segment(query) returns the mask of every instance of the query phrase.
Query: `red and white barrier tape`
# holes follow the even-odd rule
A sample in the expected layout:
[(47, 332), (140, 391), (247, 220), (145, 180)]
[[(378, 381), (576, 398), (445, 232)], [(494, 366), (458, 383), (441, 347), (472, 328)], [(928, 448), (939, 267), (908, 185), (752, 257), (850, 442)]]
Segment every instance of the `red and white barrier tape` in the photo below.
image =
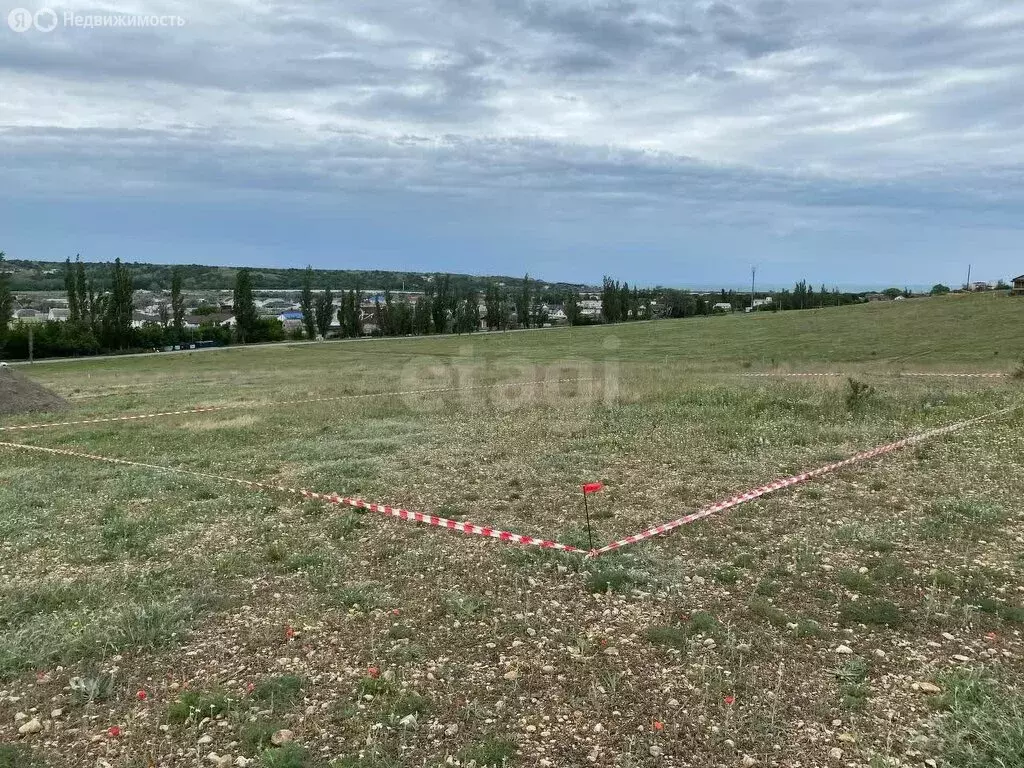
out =
[(780, 372), (776, 373), (768, 372), (766, 373), (740, 373), (739, 376), (744, 377), (762, 378), (785, 377), (837, 377), (842, 376), (845, 374), (837, 373), (796, 373)]
[(595, 557), (631, 544), (637, 543), (671, 531), (682, 526), (754, 500), (771, 493), (799, 484), (858, 462), (870, 459), (934, 437), (956, 431), (972, 424), (1020, 409), (1022, 404), (942, 427), (934, 429), (856, 454), (846, 459), (832, 463), (755, 488), (710, 505), (688, 515), (616, 541), (588, 554), (589, 557)]
[(783, 478), (736, 495), (685, 516), (613, 542), (601, 548), (588, 551), (551, 540), (537, 538), (501, 530), (352, 498), (219, 475), (193, 470), (156, 465), (67, 450), (0, 441), (0, 447), (98, 461), (116, 465), (142, 468), (162, 472), (181, 474), (243, 485), (247, 487), (280, 492), (329, 503), (368, 510), (405, 520), (518, 544), (575, 553), (594, 558), (628, 545), (638, 543), (718, 513), (853, 464), (895, 451), (928, 439), (962, 429), (973, 424), (1024, 408), (1021, 404), (920, 433), (787, 478)]
[(304, 489), (300, 489), (186, 469), (170, 467), (114, 458), (74, 451), (15, 443), (0, 442), (0, 447), (103, 462), (111, 464), (186, 475), (226, 482), (263, 490), (279, 492), (333, 504), (367, 510), (408, 521), (425, 524), (471, 535), (477, 535), (522, 545), (582, 554), (586, 554), (585, 550), (553, 541), (459, 521), (335, 494), (324, 494)]
[[(902, 376), (911, 377), (942, 377), (965, 378), (1007, 378), (1012, 374), (1002, 373), (955, 373), (933, 372), (895, 372), (897, 373), (873, 374), (864, 375), (884, 375), (898, 378)], [(739, 373), (740, 377), (759, 377), (763, 378), (782, 377), (843, 377), (849, 374), (834, 372), (813, 373), (791, 372), (763, 372), (761, 373)]]
[(917, 377), (943, 377), (966, 378), (1008, 378), (1013, 374), (1001, 373), (953, 373), (931, 372), (901, 372), (893, 375), (898, 376)]
[(547, 381), (518, 382), (507, 384), (481, 385), (464, 387), (427, 389), (393, 392), (369, 393), (262, 403), (243, 403), (204, 407), (174, 411), (58, 422), (52, 422), (13, 426), (0, 426), (0, 432), (16, 431), (140, 420), (171, 416), (187, 415), (239, 409), (273, 407), (288, 405), (330, 402), (363, 398), (388, 397), (462, 391), (536, 386), (574, 382), (583, 382), (596, 381), (592, 378), (570, 378)]

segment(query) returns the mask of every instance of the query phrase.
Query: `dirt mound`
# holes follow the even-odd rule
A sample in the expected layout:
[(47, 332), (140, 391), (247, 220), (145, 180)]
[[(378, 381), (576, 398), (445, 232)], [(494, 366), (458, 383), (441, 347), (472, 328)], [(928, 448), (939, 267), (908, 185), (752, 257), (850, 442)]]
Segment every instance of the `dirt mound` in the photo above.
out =
[(9, 415), (36, 412), (58, 411), (67, 407), (67, 401), (9, 367), (0, 366), (0, 415)]

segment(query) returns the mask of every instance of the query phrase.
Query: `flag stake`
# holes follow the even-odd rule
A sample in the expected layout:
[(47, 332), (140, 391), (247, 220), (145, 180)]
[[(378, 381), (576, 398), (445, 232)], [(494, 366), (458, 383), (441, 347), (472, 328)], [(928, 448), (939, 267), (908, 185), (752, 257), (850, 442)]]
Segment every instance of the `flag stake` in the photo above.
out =
[(583, 493), (586, 521), (588, 532), (588, 538), (590, 549), (593, 550), (594, 548), (591, 529), (591, 525), (589, 515), (589, 511), (587, 499), (587, 493), (584, 488)]

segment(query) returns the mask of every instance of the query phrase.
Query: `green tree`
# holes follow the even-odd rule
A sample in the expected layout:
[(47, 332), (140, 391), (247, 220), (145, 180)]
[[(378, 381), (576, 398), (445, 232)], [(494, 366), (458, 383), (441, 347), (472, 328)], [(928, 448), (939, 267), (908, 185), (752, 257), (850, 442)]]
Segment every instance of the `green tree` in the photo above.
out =
[(392, 303), (389, 312), (392, 316), (391, 327), (393, 335), (398, 335), (403, 336), (411, 334), (413, 331), (412, 323), (413, 315), (407, 296), (403, 295), (399, 301)]
[(233, 303), (234, 313), (239, 340), (244, 344), (247, 338), (251, 338), (256, 329), (259, 318), (253, 295), (253, 289), (251, 273), (247, 267), (238, 271), (234, 290)]
[(180, 268), (175, 268), (172, 273), (171, 282), (171, 315), (173, 328), (179, 334), (184, 330), (185, 301), (182, 291), (182, 273)]
[(389, 336), (396, 335), (397, 332), (395, 328), (393, 308), (393, 304), (390, 290), (386, 288), (384, 291), (384, 297), (385, 301), (380, 313), (381, 319), (379, 326), (382, 335)]
[(432, 298), (430, 294), (425, 294), (418, 299), (413, 309), (413, 319), (414, 333), (421, 335), (426, 335), (431, 332), (432, 320)]
[(74, 290), (76, 294), (76, 300), (79, 315), (78, 322), (84, 325), (92, 325), (93, 311), (91, 305), (85, 268), (79, 257), (76, 257), (76, 270)]
[(930, 293), (932, 295), (944, 295), (950, 293), (951, 289), (947, 286), (943, 284), (936, 284), (931, 288)]
[(619, 284), (606, 275), (603, 279), (601, 296), (602, 306), (602, 315), (605, 321), (609, 323), (614, 323), (619, 322), (622, 318), (621, 297), (621, 293)]
[(471, 333), (479, 329), (480, 320), (478, 298), (475, 292), (470, 292), (463, 299), (458, 302), (454, 325), (454, 331), (459, 334), (466, 333)]
[(517, 303), (517, 318), (519, 326), (523, 328), (530, 328), (531, 311), (533, 308), (531, 282), (528, 272), (524, 277), (521, 288), (519, 299)]
[(481, 321), (479, 298), (477, 292), (471, 290), (466, 299), (466, 320), (468, 332), (475, 332), (480, 329)]
[(435, 291), (431, 299), (431, 313), (434, 332), (440, 334), (447, 332), (450, 316), (454, 314), (455, 304), (450, 275), (439, 276), (435, 276)]
[(581, 314), (578, 295), (575, 291), (570, 291), (566, 296), (564, 302), (564, 310), (569, 325), (574, 326), (580, 324)]
[(105, 312), (103, 320), (103, 333), (104, 341), (109, 348), (124, 349), (130, 345), (131, 341), (133, 306), (133, 286), (131, 277), (119, 258), (114, 263), (111, 275), (112, 290), (106, 300)]
[(808, 308), (808, 288), (806, 280), (801, 280), (795, 284), (793, 294), (794, 309), (803, 309)]
[(303, 318), (302, 318), (307, 337), (313, 340), (316, 336), (316, 324), (314, 300), (312, 288), (313, 282), (313, 271), (311, 265), (307, 267), (304, 274), (302, 290), (300, 300), (300, 306)]
[(314, 309), (316, 327), (319, 335), (325, 338), (329, 330), (334, 313), (333, 293), (329, 287), (317, 296)]
[(501, 298), (499, 289), (496, 283), (492, 282), (487, 285), (485, 296), (485, 318), (488, 330), (497, 330), (501, 325)]
[(0, 344), (2, 344), (6, 338), (8, 333), (10, 320), (13, 314), (13, 306), (14, 302), (6, 269), (4, 265), (5, 261), (5, 253), (0, 250)]
[(362, 316), (360, 303), (361, 292), (358, 288), (347, 292), (342, 291), (340, 305), (337, 316), (343, 338), (357, 338), (363, 335)]
[(65, 262), (64, 283), (65, 291), (67, 296), (69, 313), (69, 321), (76, 324), (80, 322), (81, 318), (81, 314), (78, 302), (78, 296), (76, 287), (74, 267), (69, 257)]

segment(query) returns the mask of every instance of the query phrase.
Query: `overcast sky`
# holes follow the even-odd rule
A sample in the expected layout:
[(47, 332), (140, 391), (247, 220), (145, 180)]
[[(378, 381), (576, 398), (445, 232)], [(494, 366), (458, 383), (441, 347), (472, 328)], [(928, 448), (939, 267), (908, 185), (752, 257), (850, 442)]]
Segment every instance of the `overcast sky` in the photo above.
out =
[[(736, 0), (732, 2), (468, 0), (258, 1), (176, 0), (52, 6), (60, 22), (53, 31), (14, 31), (5, 21), (15, 5), (38, 11), (23, 0), (4, 0), (0, 22), (0, 248), (13, 258), (109, 260), (398, 269), (536, 275), (553, 280), (598, 281), (605, 272), (631, 283), (699, 286), (746, 283), (753, 263), (765, 285), (804, 279), (834, 285), (961, 283), (971, 262), (978, 280), (1024, 274), (1024, 3), (1019, 0)], [(184, 26), (83, 28), (64, 24), (66, 15), (118, 14), (180, 15)]]

